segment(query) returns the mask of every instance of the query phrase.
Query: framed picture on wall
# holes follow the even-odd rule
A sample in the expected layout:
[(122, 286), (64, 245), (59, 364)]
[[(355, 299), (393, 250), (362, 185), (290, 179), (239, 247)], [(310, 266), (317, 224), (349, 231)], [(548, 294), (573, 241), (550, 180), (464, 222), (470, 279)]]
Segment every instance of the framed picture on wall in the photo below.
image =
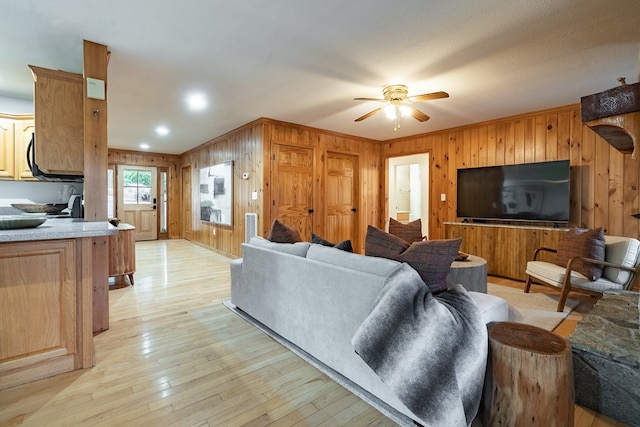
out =
[(233, 160), (200, 169), (199, 179), (200, 191), (200, 217), (201, 221), (230, 226), (233, 225)]

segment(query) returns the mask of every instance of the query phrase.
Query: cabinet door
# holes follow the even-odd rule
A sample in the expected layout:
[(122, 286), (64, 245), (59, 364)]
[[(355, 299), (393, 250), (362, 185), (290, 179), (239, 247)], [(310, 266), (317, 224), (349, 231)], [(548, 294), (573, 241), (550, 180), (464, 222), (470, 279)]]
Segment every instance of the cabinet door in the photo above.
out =
[(15, 131), (14, 120), (0, 117), (0, 179), (12, 179), (15, 177), (14, 146), (14, 139)]
[(35, 128), (34, 119), (26, 119), (20, 120), (15, 123), (15, 168), (16, 178), (22, 180), (35, 180), (29, 168), (26, 156), (27, 148)]
[(24, 382), (57, 373), (73, 370), (77, 352), (76, 253), (75, 240), (52, 240), (9, 243), (0, 244), (0, 388)]
[(84, 135), (83, 112), (83, 80), (82, 75), (46, 69), (30, 65), (35, 79), (34, 101), (36, 140), (36, 163), (41, 170), (47, 173), (74, 175), (82, 175), (84, 167)]

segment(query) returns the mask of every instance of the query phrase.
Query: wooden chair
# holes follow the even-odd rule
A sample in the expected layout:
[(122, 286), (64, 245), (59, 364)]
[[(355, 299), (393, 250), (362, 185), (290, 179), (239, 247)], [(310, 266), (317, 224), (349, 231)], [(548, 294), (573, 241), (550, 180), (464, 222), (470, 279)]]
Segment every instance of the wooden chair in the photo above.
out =
[[(542, 247), (535, 250), (532, 260), (527, 262), (526, 272), (528, 276), (525, 287), (524, 292), (528, 293), (532, 283), (536, 283), (561, 289), (561, 295), (558, 303), (557, 312), (563, 312), (568, 292), (575, 291), (588, 294), (598, 298), (607, 290), (628, 290), (633, 288), (640, 272), (640, 241), (634, 238), (614, 236), (605, 236), (605, 257), (604, 261), (581, 257), (570, 258), (566, 266), (560, 266), (550, 262), (538, 260), (539, 255), (543, 252), (557, 253), (555, 249)], [(588, 263), (604, 266), (601, 279), (593, 281), (572, 269), (573, 265), (578, 259)]]

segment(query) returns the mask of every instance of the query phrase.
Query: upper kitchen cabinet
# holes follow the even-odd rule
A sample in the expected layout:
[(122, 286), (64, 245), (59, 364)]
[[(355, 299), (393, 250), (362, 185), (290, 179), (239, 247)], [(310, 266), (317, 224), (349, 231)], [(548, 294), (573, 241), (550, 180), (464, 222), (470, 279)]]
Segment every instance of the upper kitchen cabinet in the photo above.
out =
[(34, 79), (35, 149), (35, 160), (39, 169), (47, 174), (70, 175), (83, 175), (84, 166), (83, 86), (83, 78), (81, 74), (77, 74), (43, 68), (30, 65)]
[(4, 114), (0, 113), (0, 179), (25, 180), (32, 180), (34, 179), (29, 168), (27, 160), (27, 148), (34, 131), (34, 119), (32, 115), (18, 115)]

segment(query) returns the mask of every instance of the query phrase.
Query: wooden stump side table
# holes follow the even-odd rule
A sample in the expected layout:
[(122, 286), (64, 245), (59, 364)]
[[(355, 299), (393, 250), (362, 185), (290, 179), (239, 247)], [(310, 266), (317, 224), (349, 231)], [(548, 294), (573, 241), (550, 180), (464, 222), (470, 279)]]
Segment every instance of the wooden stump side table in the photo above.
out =
[(109, 276), (117, 276), (128, 275), (131, 285), (134, 285), (134, 279), (133, 275), (135, 271), (135, 227), (129, 224), (121, 223), (118, 226), (118, 233), (109, 236)]
[(488, 325), (489, 345), (488, 370), (485, 381), (484, 396), (484, 426), (573, 426), (575, 405), (571, 344), (567, 340), (546, 330), (530, 325), (511, 322), (494, 322)]

